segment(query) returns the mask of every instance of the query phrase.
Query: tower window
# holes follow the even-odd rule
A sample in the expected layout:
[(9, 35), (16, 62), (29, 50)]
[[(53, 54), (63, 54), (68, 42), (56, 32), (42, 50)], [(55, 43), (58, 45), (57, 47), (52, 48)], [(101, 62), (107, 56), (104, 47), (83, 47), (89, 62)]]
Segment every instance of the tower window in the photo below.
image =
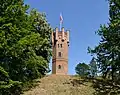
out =
[(62, 45), (61, 43), (61, 47), (62, 49)]
[(61, 52), (58, 52), (58, 56), (61, 57)]
[(58, 44), (58, 48), (62, 48), (62, 44)]
[(59, 45), (58, 43), (58, 47), (59, 49)]
[(58, 69), (61, 69), (61, 65), (58, 65)]

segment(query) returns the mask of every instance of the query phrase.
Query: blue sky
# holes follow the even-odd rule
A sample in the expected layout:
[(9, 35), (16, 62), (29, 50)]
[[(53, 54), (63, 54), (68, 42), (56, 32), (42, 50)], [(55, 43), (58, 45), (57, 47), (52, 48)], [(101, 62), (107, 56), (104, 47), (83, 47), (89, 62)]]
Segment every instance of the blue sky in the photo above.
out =
[[(93, 47), (98, 44), (100, 39), (99, 36), (95, 35), (95, 31), (99, 30), (100, 24), (106, 24), (108, 21), (108, 2), (107, 4), (106, 0), (25, 0), (25, 3), (30, 5), (31, 8), (35, 8), (36, 9), (40, 12), (45, 12), (47, 17), (48, 22), (51, 24), (52, 28), (59, 27), (59, 21), (60, 13), (62, 13), (63, 19), (64, 19), (63, 24), (66, 30), (70, 30), (70, 41), (69, 52), (69, 56), (68, 73), (71, 74), (75, 74), (75, 66), (80, 62), (84, 62), (88, 64), (90, 61), (92, 57), (87, 52), (87, 50), (88, 46)], [(51, 62), (50, 64), (50, 69), (51, 67)]]

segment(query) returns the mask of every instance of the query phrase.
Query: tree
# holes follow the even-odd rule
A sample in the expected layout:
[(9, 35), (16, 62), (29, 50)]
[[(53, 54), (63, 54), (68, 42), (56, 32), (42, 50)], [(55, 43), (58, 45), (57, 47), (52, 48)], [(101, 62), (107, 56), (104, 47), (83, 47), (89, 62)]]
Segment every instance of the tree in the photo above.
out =
[(92, 77), (96, 77), (97, 75), (97, 66), (95, 58), (93, 56), (92, 60), (91, 60), (89, 65), (90, 69), (90, 73)]
[[(24, 4), (23, 0), (1, 0), (0, 3), (0, 51), (0, 94), (5, 95), (9, 93), (9, 95), (13, 94), (15, 91), (15, 89), (14, 90), (14, 92), (12, 92), (13, 88), (16, 88), (17, 88), (16, 85), (18, 85), (24, 82), (33, 80), (34, 79), (44, 76), (47, 71), (48, 73), (49, 68), (48, 64), (50, 60), (51, 56), (51, 35), (52, 29), (48, 23), (46, 19), (46, 17), (44, 13), (41, 13), (37, 12), (34, 8), (30, 13), (26, 13), (29, 8), (29, 6)], [(20, 95), (17, 93), (15, 93), (15, 95)]]
[(90, 53), (93, 54), (95, 54), (97, 57), (97, 59), (99, 67), (100, 68), (102, 73), (103, 73), (104, 77), (106, 77), (108, 73), (110, 73), (109, 75), (111, 76), (114, 81), (115, 77), (115, 76), (117, 72), (120, 72), (120, 0), (109, 0), (109, 14), (110, 20), (109, 18), (110, 22), (109, 21), (108, 25), (101, 25), (100, 28), (97, 32), (97, 33), (101, 38), (101, 40), (98, 46), (97, 46), (93, 49), (88, 48)]
[(89, 66), (87, 64), (83, 63), (81, 63), (77, 64), (77, 66), (75, 68), (76, 73), (81, 76), (87, 76), (89, 73)]

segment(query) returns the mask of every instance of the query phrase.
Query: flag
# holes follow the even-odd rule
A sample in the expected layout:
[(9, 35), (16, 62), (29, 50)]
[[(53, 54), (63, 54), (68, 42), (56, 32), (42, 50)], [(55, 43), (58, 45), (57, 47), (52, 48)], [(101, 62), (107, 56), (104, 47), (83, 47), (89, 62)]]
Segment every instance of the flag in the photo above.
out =
[(63, 18), (61, 13), (60, 15), (60, 23), (64, 22), (63, 21)]

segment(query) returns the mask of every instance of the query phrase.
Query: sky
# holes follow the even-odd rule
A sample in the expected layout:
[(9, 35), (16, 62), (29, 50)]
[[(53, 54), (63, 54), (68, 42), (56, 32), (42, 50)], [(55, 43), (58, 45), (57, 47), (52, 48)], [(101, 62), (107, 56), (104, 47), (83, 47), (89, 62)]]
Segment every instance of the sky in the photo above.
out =
[[(60, 13), (62, 13), (63, 19), (63, 26), (65, 29), (66, 30), (70, 30), (70, 42), (69, 51), (68, 58), (69, 56), (68, 63), (68, 74), (75, 74), (75, 68), (78, 63), (83, 62), (84, 62), (88, 64), (92, 58), (92, 56), (91, 55), (86, 52), (88, 52), (87, 50), (88, 46), (92, 48), (94, 48), (99, 43), (100, 39), (100, 37), (94, 33), (99, 29), (100, 25), (101, 24), (105, 24), (107, 23), (109, 18), (108, 13), (108, 4), (106, 0), (24, 0), (25, 4), (29, 4), (31, 9), (34, 8), (38, 10), (36, 11), (43, 12), (47, 15), (46, 16), (48, 23), (50, 23), (51, 27), (54, 28), (59, 27), (60, 20)], [(50, 70), (52, 65), (50, 61)]]

